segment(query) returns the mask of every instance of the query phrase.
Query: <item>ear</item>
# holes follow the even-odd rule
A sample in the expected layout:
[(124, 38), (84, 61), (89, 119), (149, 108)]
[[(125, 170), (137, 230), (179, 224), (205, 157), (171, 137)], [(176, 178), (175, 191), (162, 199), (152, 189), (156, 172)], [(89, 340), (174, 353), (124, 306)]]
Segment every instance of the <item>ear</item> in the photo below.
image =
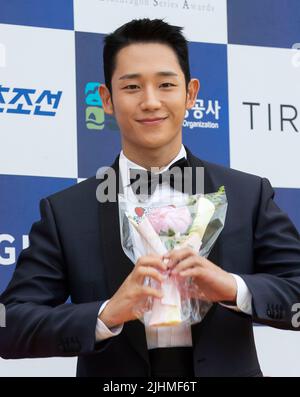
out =
[(99, 87), (99, 94), (101, 98), (102, 102), (103, 110), (104, 108), (105, 113), (113, 115), (114, 111), (113, 110), (113, 106), (110, 92), (107, 87), (103, 84), (102, 83)]
[(197, 97), (200, 87), (200, 83), (198, 79), (191, 79), (188, 85), (187, 96), (186, 105), (186, 109), (191, 109), (194, 105), (196, 101)]

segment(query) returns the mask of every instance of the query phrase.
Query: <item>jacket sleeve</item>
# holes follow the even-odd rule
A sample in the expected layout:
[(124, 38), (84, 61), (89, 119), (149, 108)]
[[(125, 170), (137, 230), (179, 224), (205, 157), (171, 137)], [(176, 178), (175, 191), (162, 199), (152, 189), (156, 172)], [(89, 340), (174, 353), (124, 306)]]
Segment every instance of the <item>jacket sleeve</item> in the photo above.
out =
[(295, 314), (293, 306), (295, 303), (300, 302), (300, 239), (299, 234), (294, 226), (285, 213), (280, 210), (273, 200), (274, 192), (269, 181), (264, 178), (261, 181), (261, 192), (254, 233), (254, 274), (249, 274), (240, 275), (244, 280), (252, 295), (252, 299), (253, 321), (259, 323), (282, 329), (300, 330), (300, 322), (298, 326), (292, 319)]
[(95, 334), (97, 315), (102, 302), (94, 302), (78, 304), (65, 303), (69, 295), (67, 274), (63, 256), (63, 251), (61, 247), (53, 213), (49, 200), (43, 199), (40, 204), (41, 220), (33, 224), (29, 236), (30, 246), (21, 252), (12, 279), (4, 293), (0, 297), (0, 302), (4, 305), (6, 314), (6, 328), (0, 328), (0, 356), (5, 359), (14, 358), (48, 357), (53, 356), (76, 356), (82, 354), (94, 353), (104, 348), (107, 342), (103, 341), (95, 346)]

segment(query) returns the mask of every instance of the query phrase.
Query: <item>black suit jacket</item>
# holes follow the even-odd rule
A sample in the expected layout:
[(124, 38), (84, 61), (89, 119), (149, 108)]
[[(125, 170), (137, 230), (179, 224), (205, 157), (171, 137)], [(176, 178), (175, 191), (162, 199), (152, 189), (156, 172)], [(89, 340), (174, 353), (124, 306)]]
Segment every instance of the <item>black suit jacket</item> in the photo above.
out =
[[(96, 199), (96, 191), (99, 181), (94, 177), (42, 200), (40, 204), (41, 220), (34, 224), (30, 232), (30, 246), (21, 252), (12, 280), (0, 298), (7, 311), (7, 328), (0, 328), (0, 356), (6, 359), (36, 357), (63, 356), (78, 356), (77, 376), (149, 376), (150, 370), (144, 326), (139, 320), (126, 323), (120, 335), (95, 344), (95, 330), (98, 311), (102, 303), (113, 295), (134, 267), (125, 255), (120, 244), (118, 212), (117, 203), (99, 203)], [(212, 261), (227, 271), (238, 274), (243, 278), (252, 294), (253, 316), (231, 310), (215, 303), (201, 324), (192, 325), (195, 376), (257, 376), (261, 375), (254, 342), (252, 324), (254, 322), (284, 329), (293, 329), (291, 305), (300, 299), (300, 242), (299, 235), (292, 223), (273, 201), (274, 192), (268, 180), (200, 160), (187, 151), (188, 159), (193, 167), (205, 166), (205, 193), (216, 191), (221, 185), (225, 185), (228, 202), (228, 208), (225, 226), (209, 257)], [(118, 157), (113, 166), (118, 173)], [(69, 295), (72, 303), (65, 303)]]

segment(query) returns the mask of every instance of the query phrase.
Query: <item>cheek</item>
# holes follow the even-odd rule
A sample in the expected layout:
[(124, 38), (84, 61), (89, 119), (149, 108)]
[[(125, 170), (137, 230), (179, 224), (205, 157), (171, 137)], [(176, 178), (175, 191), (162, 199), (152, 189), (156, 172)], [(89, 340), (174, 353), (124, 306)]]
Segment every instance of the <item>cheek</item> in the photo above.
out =
[(129, 122), (132, 112), (132, 103), (131, 105), (130, 101), (117, 101), (119, 102), (115, 102), (115, 110), (115, 116), (118, 122), (127, 123)]
[(177, 109), (173, 114), (173, 119), (176, 124), (180, 123), (181, 124), (182, 124), (185, 116), (185, 111), (186, 111), (185, 107), (181, 105)]
[(186, 104), (185, 97), (179, 97), (174, 100), (169, 104), (176, 118), (182, 117), (183, 114), (185, 114), (186, 106)]

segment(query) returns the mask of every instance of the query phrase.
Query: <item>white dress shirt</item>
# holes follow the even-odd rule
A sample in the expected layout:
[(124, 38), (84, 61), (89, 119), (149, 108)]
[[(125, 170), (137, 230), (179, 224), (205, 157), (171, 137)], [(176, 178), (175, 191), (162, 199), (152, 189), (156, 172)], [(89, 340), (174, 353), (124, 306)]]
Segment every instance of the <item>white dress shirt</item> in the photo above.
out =
[[(146, 336), (148, 349), (164, 347), (192, 346), (192, 341), (191, 326), (186, 324), (179, 324), (181, 325), (159, 328), (145, 327)], [(119, 161), (119, 167), (125, 196), (131, 201), (141, 203), (133, 192), (130, 186), (129, 169), (145, 169), (127, 158), (121, 150)], [(242, 278), (238, 275), (232, 274), (236, 280), (237, 286), (237, 306), (233, 306), (223, 305), (233, 310), (240, 311), (250, 315), (252, 314), (252, 296), (247, 286)], [(163, 182), (162, 184), (157, 186), (154, 192), (146, 202), (153, 204), (167, 200), (172, 196), (172, 200), (176, 200), (177, 196), (180, 201), (184, 193), (173, 190), (167, 182)], [(103, 311), (109, 300), (107, 300), (100, 308), (96, 325), (96, 341), (98, 342), (114, 336), (119, 335), (122, 331), (123, 325), (118, 326), (110, 329), (98, 318)], [(159, 174), (170, 167), (173, 163), (182, 158), (187, 156), (183, 144), (178, 154), (167, 166), (160, 169)]]

